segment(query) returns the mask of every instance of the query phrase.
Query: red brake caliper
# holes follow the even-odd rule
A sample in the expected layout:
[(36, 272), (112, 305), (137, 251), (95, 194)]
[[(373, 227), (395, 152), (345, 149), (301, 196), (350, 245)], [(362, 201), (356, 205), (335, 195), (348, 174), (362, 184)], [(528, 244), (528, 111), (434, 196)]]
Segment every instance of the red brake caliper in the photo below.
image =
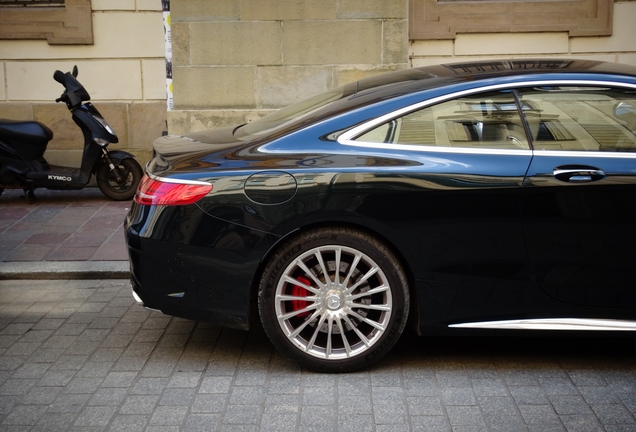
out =
[[(292, 296), (303, 297), (309, 296), (307, 290), (297, 284), (292, 287), (291, 294)], [(303, 300), (292, 300), (291, 302), (292, 310), (295, 311), (302, 310), (308, 306), (308, 302)], [(307, 279), (301, 276), (297, 278), (298, 281), (308, 286), (311, 286), (311, 282)], [(307, 311), (297, 315), (298, 317), (302, 318), (307, 316), (311, 312)]]

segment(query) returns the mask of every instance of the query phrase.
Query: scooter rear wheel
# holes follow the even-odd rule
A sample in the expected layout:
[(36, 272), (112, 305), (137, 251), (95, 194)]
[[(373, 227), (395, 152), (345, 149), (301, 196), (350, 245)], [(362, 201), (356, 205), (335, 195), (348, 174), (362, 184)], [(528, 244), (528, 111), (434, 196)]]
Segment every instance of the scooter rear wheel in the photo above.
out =
[(121, 178), (121, 182), (117, 181), (115, 173), (109, 169), (109, 165), (103, 164), (97, 169), (96, 177), (98, 186), (104, 195), (111, 199), (120, 201), (131, 199), (134, 195), (136, 191), (143, 174), (143, 170), (136, 160), (129, 158), (121, 160), (115, 167)]

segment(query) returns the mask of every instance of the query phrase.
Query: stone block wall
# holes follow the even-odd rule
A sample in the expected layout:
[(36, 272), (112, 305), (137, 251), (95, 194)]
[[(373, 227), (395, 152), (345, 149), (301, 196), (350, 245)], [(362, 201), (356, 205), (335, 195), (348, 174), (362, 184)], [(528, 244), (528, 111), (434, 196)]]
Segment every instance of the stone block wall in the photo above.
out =
[(169, 132), (175, 134), (242, 123), (329, 89), (371, 75), (405, 68), (409, 66), (408, 51), (407, 0), (198, 0), (173, 0), (171, 7), (172, 29), (174, 110), (168, 113)]
[(94, 45), (49, 45), (46, 40), (0, 40), (0, 118), (41, 121), (53, 130), (55, 136), (44, 155), (51, 164), (80, 166), (84, 138), (64, 105), (53, 102), (62, 93), (63, 87), (52, 78), (55, 70), (70, 71), (76, 64), (79, 69), (79, 80), (89, 92), (93, 103), (115, 130), (120, 141), (109, 148), (128, 151), (136, 155), (143, 165), (150, 157), (153, 140), (166, 130), (165, 54), (163, 26), (160, 0), (91, 0)]
[[(94, 45), (50, 45), (44, 40), (0, 40), (0, 118), (33, 119), (44, 122), (54, 130), (55, 137), (46, 155), (52, 164), (79, 165), (82, 138), (64, 106), (51, 102), (61, 94), (61, 86), (51, 78), (56, 69), (67, 71), (76, 63), (80, 70), (79, 78), (91, 94), (94, 103), (118, 132), (120, 143), (112, 148), (133, 152), (143, 164), (150, 155), (152, 141), (165, 130), (175, 134), (243, 123), (328, 89), (366, 77), (395, 70), (448, 62), (493, 58), (542, 57), (572, 57), (636, 64), (636, 25), (636, 0), (616, 0), (613, 10), (613, 32), (611, 36), (581, 37), (558, 31), (529, 33), (458, 33), (453, 40), (408, 40), (409, 0), (171, 0), (174, 111), (166, 112), (165, 93), (164, 35), (160, 0), (91, 0)], [(488, 8), (487, 2), (473, 7)]]
[(504, 33), (488, 33), (458, 34), (454, 40), (424, 40), (412, 41), (410, 45), (410, 54), (411, 66), (416, 67), (447, 62), (472, 61), (476, 59), (493, 58), (551, 57), (588, 59), (636, 65), (636, 27), (634, 23), (636, 19), (636, 1), (622, 1), (618, 0), (614, 3), (613, 20), (613, 32), (611, 36), (571, 37), (568, 32)]

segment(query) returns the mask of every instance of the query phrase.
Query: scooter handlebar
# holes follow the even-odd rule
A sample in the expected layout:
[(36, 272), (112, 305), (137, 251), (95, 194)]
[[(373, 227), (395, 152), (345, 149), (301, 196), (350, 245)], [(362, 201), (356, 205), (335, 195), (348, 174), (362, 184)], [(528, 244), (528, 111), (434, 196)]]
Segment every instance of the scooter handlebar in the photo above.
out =
[(59, 83), (63, 85), (65, 84), (65, 75), (62, 71), (58, 70), (57, 69), (54, 73), (53, 78)]

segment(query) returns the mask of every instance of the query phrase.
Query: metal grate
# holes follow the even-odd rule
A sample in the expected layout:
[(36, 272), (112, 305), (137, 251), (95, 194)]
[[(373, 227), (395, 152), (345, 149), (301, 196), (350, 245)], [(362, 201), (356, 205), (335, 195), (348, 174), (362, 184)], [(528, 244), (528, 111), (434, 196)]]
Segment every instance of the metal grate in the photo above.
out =
[(9, 6), (37, 6), (58, 5), (63, 5), (65, 2), (65, 0), (0, 0), (0, 7)]

